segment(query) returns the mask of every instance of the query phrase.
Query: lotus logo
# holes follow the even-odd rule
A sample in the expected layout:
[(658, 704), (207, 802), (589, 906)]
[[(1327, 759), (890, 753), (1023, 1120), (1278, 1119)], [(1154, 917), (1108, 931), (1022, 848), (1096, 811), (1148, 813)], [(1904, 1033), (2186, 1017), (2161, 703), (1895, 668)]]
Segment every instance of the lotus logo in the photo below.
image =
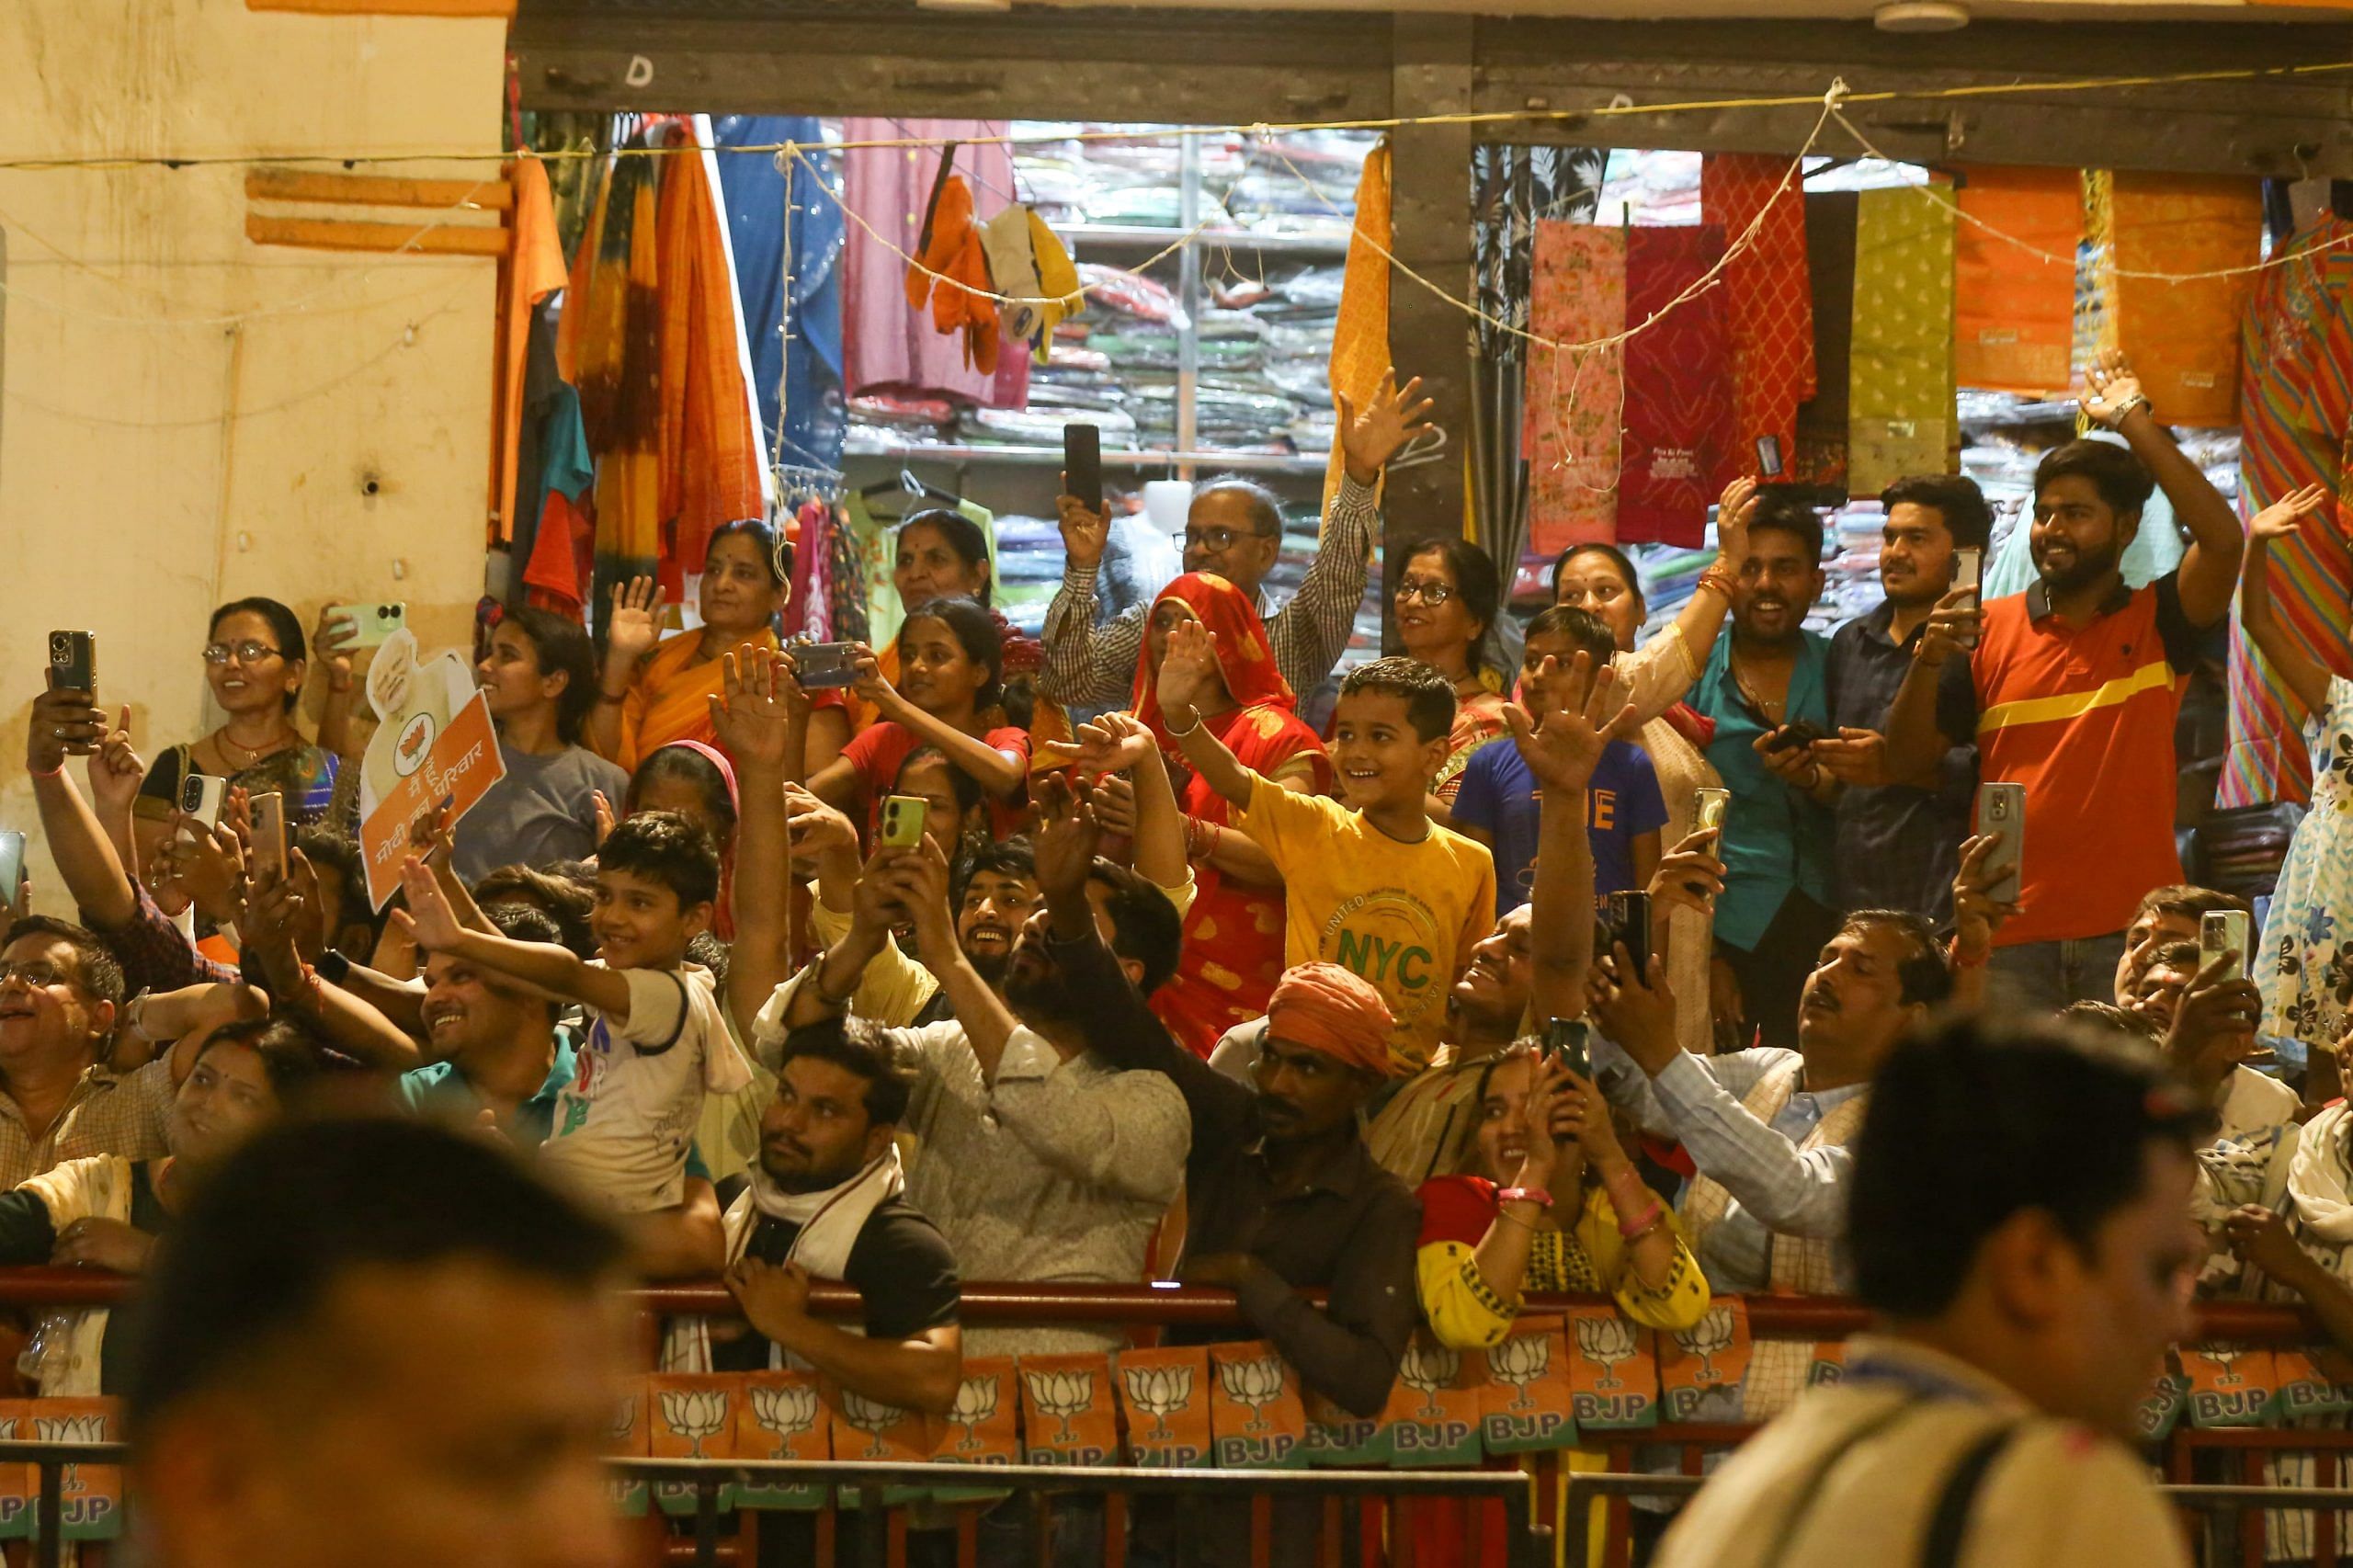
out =
[(1575, 1318), (1574, 1324), (1579, 1348), (1590, 1358), (1603, 1365), (1604, 1376), (1594, 1385), (1597, 1388), (1621, 1388), (1626, 1385), (1613, 1374), (1615, 1366), (1633, 1357), (1637, 1344), (1632, 1324), (1615, 1315)]
[(1282, 1392), (1283, 1381), (1281, 1362), (1270, 1356), (1249, 1359), (1220, 1362), (1218, 1369), (1221, 1384), (1227, 1397), (1251, 1410), (1252, 1415), (1244, 1431), (1252, 1433), (1268, 1431), (1272, 1426), (1263, 1417), (1263, 1407), (1276, 1401)]
[(721, 1390), (668, 1390), (661, 1392), (659, 1399), (664, 1422), (674, 1434), (690, 1440), (690, 1458), (703, 1460), (702, 1441), (725, 1428), (728, 1423), (727, 1395)]
[(104, 1442), (107, 1438), (107, 1419), (102, 1414), (55, 1417), (37, 1416), (34, 1421), (38, 1440), (49, 1443), (84, 1444)]
[(1409, 1345), (1400, 1362), (1399, 1379), (1426, 1397), (1452, 1385), (1460, 1372), (1460, 1354), (1452, 1349), (1416, 1342)]
[(1095, 1397), (1095, 1380), (1092, 1371), (1077, 1370), (1034, 1372), (1026, 1370), (1022, 1373), (1032, 1404), (1042, 1413), (1057, 1417), (1062, 1428), (1055, 1441), (1071, 1442), (1070, 1418), (1091, 1410)]
[(884, 1433), (902, 1419), (904, 1414), (900, 1408), (844, 1390), (842, 1397), (842, 1414), (853, 1427), (872, 1437)]
[(789, 1444), (792, 1438), (813, 1428), (819, 1411), (819, 1401), (814, 1388), (800, 1385), (754, 1386), (748, 1391), (755, 1419), (760, 1426), (774, 1435), (780, 1446)]
[(949, 1416), (949, 1422), (964, 1428), (964, 1437), (956, 1445), (960, 1450), (969, 1451), (985, 1448), (974, 1429), (995, 1415), (999, 1396), (999, 1381), (995, 1375), (963, 1378)]
[(636, 1399), (622, 1399), (617, 1403), (608, 1430), (609, 1438), (617, 1445), (628, 1442), (637, 1424), (640, 1407)]
[(1730, 1303), (1719, 1303), (1711, 1308), (1699, 1321), (1688, 1329), (1677, 1333), (1675, 1337), (1685, 1352), (1700, 1358), (1699, 1378), (1711, 1382), (1719, 1377), (1711, 1358), (1729, 1348), (1735, 1337), (1735, 1310)]
[(1154, 1418), (1154, 1426), (1147, 1440), (1167, 1441), (1173, 1438), (1165, 1418), (1188, 1407), (1194, 1393), (1193, 1366), (1180, 1365), (1121, 1368), (1121, 1378), (1130, 1405)]
[(2241, 1385), (2245, 1380), (2233, 1369), (2234, 1365), (2243, 1353), (2238, 1347), (2200, 1346), (2196, 1352), (2222, 1369), (2216, 1379), (2216, 1387), (2221, 1388)]
[(1548, 1335), (1529, 1335), (1512, 1336), (1486, 1351), (1490, 1375), (1498, 1382), (1512, 1385), (1518, 1392), (1509, 1408), (1516, 1410), (1533, 1408), (1536, 1403), (1527, 1392), (1529, 1386), (1545, 1377), (1550, 1370), (1552, 1340)]

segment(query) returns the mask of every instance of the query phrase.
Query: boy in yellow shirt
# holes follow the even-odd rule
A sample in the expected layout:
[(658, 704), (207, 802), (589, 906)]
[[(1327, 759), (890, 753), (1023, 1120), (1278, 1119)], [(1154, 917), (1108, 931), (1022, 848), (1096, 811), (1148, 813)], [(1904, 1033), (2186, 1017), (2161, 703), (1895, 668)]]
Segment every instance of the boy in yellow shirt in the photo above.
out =
[(1331, 960), (1358, 974), (1379, 990), (1396, 1021), (1388, 1043), (1396, 1071), (1407, 1074), (1425, 1067), (1438, 1044), (1450, 987), (1494, 924), (1495, 872), (1487, 848), (1430, 820), (1427, 807), (1431, 780), (1447, 757), (1456, 697), (1447, 677), (1410, 658), (1390, 657), (1370, 663), (1346, 676), (1335, 712), (1332, 752), (1341, 800), (1305, 796), (1284, 789), (1245, 767), (1201, 722), (1193, 700), (1216, 676), (1215, 634), (1196, 620), (1171, 629), (1156, 689), (1169, 732), (1203, 778), (1242, 813), (1233, 824), (1263, 852), (1286, 886), (1286, 965)]

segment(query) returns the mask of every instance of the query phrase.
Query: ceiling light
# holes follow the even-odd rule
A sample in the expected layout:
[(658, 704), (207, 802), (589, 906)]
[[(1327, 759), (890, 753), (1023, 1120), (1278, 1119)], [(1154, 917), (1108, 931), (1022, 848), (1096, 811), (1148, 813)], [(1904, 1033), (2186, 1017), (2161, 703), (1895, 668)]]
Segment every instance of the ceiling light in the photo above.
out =
[(1893, 33), (1945, 33), (1966, 28), (1972, 17), (1966, 7), (1953, 0), (1890, 0), (1874, 10), (1874, 26), (1880, 30)]

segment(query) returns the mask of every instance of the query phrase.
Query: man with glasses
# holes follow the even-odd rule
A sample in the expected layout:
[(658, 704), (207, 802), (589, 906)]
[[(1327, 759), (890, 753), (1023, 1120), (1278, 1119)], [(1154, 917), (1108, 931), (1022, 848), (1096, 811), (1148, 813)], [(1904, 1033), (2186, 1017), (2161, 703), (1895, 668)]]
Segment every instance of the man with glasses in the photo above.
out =
[[(1338, 392), (1347, 477), (1326, 519), (1317, 551), (1296, 595), (1281, 608), (1272, 607), (1262, 587), (1281, 550), (1283, 524), (1279, 500), (1264, 487), (1238, 477), (1216, 480), (1196, 492), (1185, 534), (1184, 568), (1223, 575), (1252, 599), (1266, 625), (1278, 668), (1302, 700), (1323, 683), (1345, 647), (1363, 596), (1380, 513), (1374, 487), (1385, 464), (1412, 440), (1432, 428), (1424, 419), (1433, 402), (1420, 397), (1418, 378), (1399, 388), (1391, 370), (1372, 402), (1360, 411)], [(1099, 629), (1096, 624), (1097, 579), (1108, 541), (1108, 520), (1067, 494), (1058, 500), (1067, 568), (1044, 625), (1046, 695), (1075, 710), (1124, 705), (1133, 689), (1151, 603), (1149, 596)]]
[(174, 1089), (168, 1052), (135, 1074), (117, 1075), (106, 1066), (108, 1045), (124, 1002), (122, 969), (100, 938), (78, 926), (42, 915), (15, 920), (0, 942), (0, 1188), (11, 1188), (64, 1160), (108, 1153), (137, 1161), (166, 1153), (162, 1130)]

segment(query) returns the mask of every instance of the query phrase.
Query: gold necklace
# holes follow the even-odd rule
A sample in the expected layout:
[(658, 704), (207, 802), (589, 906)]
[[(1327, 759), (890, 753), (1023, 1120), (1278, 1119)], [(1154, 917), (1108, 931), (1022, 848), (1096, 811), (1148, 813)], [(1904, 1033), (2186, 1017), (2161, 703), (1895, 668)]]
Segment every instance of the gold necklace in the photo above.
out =
[(215, 737), (224, 756), (234, 761), (234, 754), (244, 754), (245, 760), (241, 767), (249, 767), (256, 764), (266, 756), (284, 749), (290, 743), (291, 735), (284, 734), (259, 748), (245, 747), (231, 739), (225, 724)]

